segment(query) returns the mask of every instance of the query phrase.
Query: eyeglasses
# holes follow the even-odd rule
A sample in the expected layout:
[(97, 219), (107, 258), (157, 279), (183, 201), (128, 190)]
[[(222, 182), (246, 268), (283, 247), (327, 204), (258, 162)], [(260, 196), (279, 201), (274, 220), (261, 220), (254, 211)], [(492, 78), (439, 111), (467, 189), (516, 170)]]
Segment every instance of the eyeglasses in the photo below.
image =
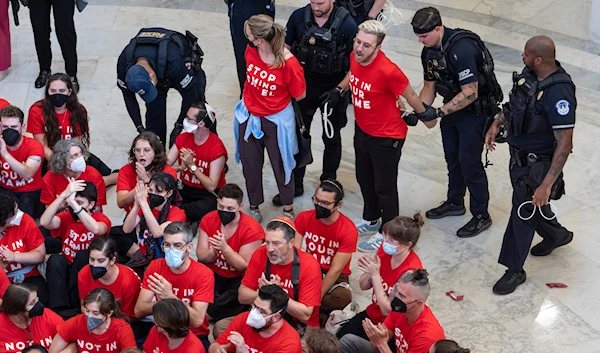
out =
[(179, 243), (173, 244), (163, 243), (162, 242), (161, 247), (163, 250), (170, 249), (182, 250), (190, 243), (185, 243), (183, 244)]
[(260, 314), (264, 316), (268, 316), (272, 314), (266, 312), (266, 311), (262, 309), (257, 307), (253, 302), (250, 306), (251, 306), (251, 309), (257, 309)]
[(314, 194), (312, 197), (312, 200), (313, 204), (318, 204), (324, 207), (330, 207), (328, 206), (333, 205), (337, 202), (331, 202), (323, 200), (318, 199)]

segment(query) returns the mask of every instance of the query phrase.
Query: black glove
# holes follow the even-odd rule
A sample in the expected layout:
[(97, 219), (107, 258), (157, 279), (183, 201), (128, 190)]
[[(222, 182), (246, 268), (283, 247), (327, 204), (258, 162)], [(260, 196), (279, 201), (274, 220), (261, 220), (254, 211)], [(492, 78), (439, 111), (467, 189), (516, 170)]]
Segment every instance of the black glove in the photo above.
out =
[(136, 129), (138, 132), (140, 134), (146, 131), (146, 130), (143, 125), (138, 125)]
[(183, 129), (183, 125), (180, 123), (176, 122), (174, 125), (174, 127), (170, 135), (169, 146), (170, 149), (173, 145), (177, 136), (181, 133)]
[(337, 88), (333, 88), (333, 89), (327, 91), (320, 95), (318, 99), (320, 100), (320, 108), (323, 109), (326, 103), (329, 103), (328, 108), (332, 109), (338, 102), (341, 97), (340, 90), (339, 92)]
[(416, 113), (416, 117), (420, 120), (425, 122), (437, 119), (437, 117), (436, 110), (430, 106), (424, 103), (422, 104), (426, 107), (426, 111), (422, 113)]
[(408, 126), (416, 126), (419, 120), (416, 114), (412, 113), (410, 114), (408, 114), (402, 117)]

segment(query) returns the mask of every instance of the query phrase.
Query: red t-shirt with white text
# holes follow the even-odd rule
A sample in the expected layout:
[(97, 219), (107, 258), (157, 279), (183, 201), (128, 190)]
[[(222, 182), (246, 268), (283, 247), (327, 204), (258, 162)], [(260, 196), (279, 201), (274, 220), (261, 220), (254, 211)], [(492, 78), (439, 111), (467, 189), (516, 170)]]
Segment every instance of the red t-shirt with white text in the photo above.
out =
[(246, 82), (244, 83), (243, 98), (244, 103), (250, 113), (258, 117), (262, 117), (272, 115), (283, 110), (290, 102), (292, 97), (299, 97), (306, 89), (306, 84), (304, 76), (304, 71), (297, 59), (293, 56), (286, 60), (284, 65), (278, 68), (271, 67), (262, 61), (256, 48), (252, 48), (248, 45), (245, 52), (246, 70)]
[[(27, 123), (27, 131), (33, 135), (46, 133), (45, 119), (43, 115), (41, 100), (32, 105), (29, 111)], [(81, 135), (80, 131), (73, 129), (70, 119), (71, 117), (71, 111), (67, 109), (66, 111), (60, 114), (55, 113), (61, 134), (61, 139), (67, 140)], [(84, 107), (81, 106), (85, 113), (87, 119), (87, 113)]]
[[(197, 145), (194, 141), (194, 133), (183, 133), (176, 137), (175, 144), (177, 149), (187, 148), (194, 152), (194, 163), (202, 174), (210, 177), (210, 163), (224, 155), (227, 162), (227, 151), (221, 139), (215, 134), (211, 132), (208, 138), (202, 145)], [(182, 183), (190, 187), (201, 189), (205, 189), (201, 183), (190, 169), (186, 167), (182, 160), (180, 154), (179, 159), (179, 163), (186, 168), (180, 172), (180, 179)], [(216, 189), (222, 188), (225, 184), (225, 173), (223, 168), (220, 175)]]
[[(177, 221), (186, 222), (186, 216), (184, 211), (175, 205), (171, 205), (169, 211), (166, 222), (173, 222)], [(146, 254), (147, 249), (147, 245), (145, 244), (145, 240), (150, 236), (148, 228), (142, 234), (138, 234), (138, 244), (143, 254)], [(160, 212), (157, 208), (152, 209), (152, 213), (157, 220)], [(138, 212), (138, 216), (141, 218), (143, 214), (141, 207)]]
[[(377, 256), (379, 256), (381, 262), (380, 271), (384, 291), (388, 296), (392, 291), (394, 286), (403, 273), (411, 269), (419, 269), (423, 268), (421, 261), (415, 252), (411, 250), (407, 257), (397, 268), (393, 269), (391, 266), (392, 255), (389, 255), (384, 252), (381, 245), (377, 252)], [(372, 303), (366, 308), (366, 312), (370, 319), (376, 324), (384, 321), (385, 317), (378, 306), (375, 292), (373, 289), (372, 298)]]
[[(0, 239), (0, 245), (7, 246), (10, 251), (18, 253), (25, 253), (35, 249), (44, 243), (44, 237), (32, 217), (24, 213), (19, 225), (11, 225), (7, 227), (4, 235)], [(28, 266), (18, 263), (10, 262), (5, 269), (6, 273), (10, 274)], [(37, 265), (34, 265), (33, 269), (24, 275), (25, 278), (40, 276)]]
[[(69, 211), (64, 211), (56, 215), (60, 220), (60, 226), (54, 234), (55, 235), (63, 240), (62, 254), (70, 265), (73, 261), (76, 254), (81, 251), (88, 249), (92, 241), (97, 235), (89, 231), (81, 221), (75, 222)], [(110, 231), (111, 227), (111, 222), (109, 218), (100, 211), (91, 214), (92, 218), (98, 222), (103, 223), (107, 226), (107, 230)], [(102, 236), (107, 234), (98, 234)]]
[(143, 345), (144, 353), (151, 353), (204, 353), (206, 352), (202, 343), (199, 338), (198, 338), (190, 331), (183, 341), (178, 347), (171, 349), (169, 346), (168, 338), (163, 334), (158, 332), (155, 325), (150, 331)]
[[(358, 232), (356, 227), (352, 221), (344, 215), (340, 213), (338, 218), (332, 225), (327, 225), (317, 219), (315, 210), (310, 210), (299, 213), (294, 222), (297, 232), (303, 236), (306, 240), (306, 251), (318, 260), (322, 269), (326, 271), (329, 271), (333, 258), (338, 251), (348, 253), (352, 253), (356, 251), (358, 236)], [(350, 265), (351, 258), (344, 267), (341, 274), (351, 275)]]
[[(293, 261), (286, 265), (275, 265), (269, 263), (271, 280), (275, 279), (276, 274), (281, 278), (281, 287), (288, 292), (289, 297), (307, 306), (314, 306), (313, 311), (311, 316), (306, 323), (308, 326), (319, 327), (319, 309), (321, 302), (321, 290), (322, 276), (320, 266), (315, 258), (303, 251), (298, 250), (298, 257), (300, 265), (300, 274), (298, 280), (298, 298), (294, 298), (294, 291), (292, 283), (292, 271)], [(258, 290), (259, 286), (258, 282), (259, 278), (265, 275), (265, 271), (268, 260), (266, 246), (262, 246), (255, 251), (248, 264), (246, 271), (242, 280), (242, 284), (253, 290)]]
[(113, 266), (118, 266), (119, 273), (116, 279), (113, 283), (106, 285), (99, 281), (93, 279), (89, 265), (84, 266), (78, 273), (78, 288), (79, 298), (83, 300), (91, 291), (97, 288), (106, 288), (118, 299), (120, 299), (122, 312), (129, 317), (136, 318), (134, 310), (141, 287), (141, 281), (137, 274), (130, 268), (126, 266), (117, 263)]
[(395, 345), (398, 353), (421, 353), (428, 352), (432, 345), (439, 340), (445, 339), (444, 331), (439, 322), (426, 304), (423, 311), (413, 323), (409, 324), (406, 317), (403, 313), (395, 312), (390, 312), (383, 324), (392, 332)]
[(373, 62), (365, 66), (355, 61), (354, 54), (350, 54), (350, 87), (356, 122), (362, 131), (370, 136), (404, 139), (408, 130), (407, 125), (401, 117), (400, 109), (397, 104), (397, 99), (404, 91), (410, 82), (405, 74), (380, 50)]
[[(138, 181), (138, 177), (134, 167), (130, 162), (122, 167), (119, 171), (118, 176), (116, 187), (116, 191), (129, 191), (133, 190), (136, 186)], [(162, 171), (167, 173), (171, 175), (177, 180), (177, 173), (170, 165), (165, 165)], [(124, 208), (127, 214), (133, 206), (133, 202)]]
[[(251, 243), (258, 240), (263, 240), (265, 236), (264, 230), (258, 222), (244, 213), (240, 211), (240, 220), (236, 230), (227, 242), (234, 252), (238, 253), (240, 248), (244, 245)], [(232, 278), (243, 276), (244, 272), (239, 272), (229, 265), (226, 260), (221, 251), (218, 251), (217, 257), (215, 261), (207, 264), (214, 272), (223, 277)], [(200, 223), (200, 229), (207, 233), (209, 238), (214, 236), (217, 232), (221, 230), (221, 222), (216, 210), (209, 213), (203, 217)]]
[[(0, 185), (5, 188), (14, 192), (28, 192), (42, 189), (41, 164), (33, 176), (26, 180), (15, 172), (4, 158), (0, 156)], [(7, 148), (8, 153), (18, 161), (23, 164), (31, 157), (39, 157), (40, 161), (43, 162), (44, 154), (44, 149), (41, 143), (32, 138), (22, 136), (21, 145), (15, 150), (11, 150), (9, 145)]]
[[(236, 316), (227, 327), (226, 331), (221, 334), (215, 341), (221, 345), (225, 345), (229, 343), (228, 339), (231, 331), (239, 332), (243, 337), (248, 351), (252, 353), (302, 353), (302, 347), (300, 337), (298, 333), (285, 319), (280, 329), (273, 335), (269, 337), (263, 337), (257, 332), (252, 329), (246, 322), (250, 312), (245, 312)], [(227, 352), (235, 352), (235, 347), (232, 343)]]
[(26, 348), (35, 344), (40, 345), (47, 349), (50, 347), (53, 339), (57, 332), (57, 327), (64, 322), (62, 318), (51, 310), (45, 307), (42, 315), (32, 318), (29, 327), (25, 329), (16, 326), (5, 313), (0, 313), (0, 353), (19, 353)]
[[(211, 304), (214, 300), (214, 276), (208, 267), (190, 258), (191, 263), (187, 270), (180, 274), (173, 273), (166, 263), (165, 259), (156, 259), (151, 262), (145, 273), (142, 288), (147, 290), (151, 290), (148, 285), (148, 279), (150, 275), (157, 273), (164, 277), (172, 286), (174, 294), (185, 303), (191, 306), (195, 302), (205, 302)], [(203, 335), (207, 336), (209, 333), (209, 328), (208, 317), (205, 316), (204, 322), (199, 328), (191, 327), (192, 332), (196, 335)]]
[(0, 299), (2, 299), (6, 290), (10, 285), (11, 284), (7, 276), (5, 271), (0, 270)]
[[(50, 205), (56, 198), (59, 195), (65, 190), (69, 183), (69, 181), (64, 174), (56, 174), (50, 171), (48, 171), (43, 178), (43, 185), (40, 200), (44, 205)], [(97, 206), (103, 206), (107, 204), (106, 197), (106, 187), (103, 179), (100, 173), (94, 168), (88, 165), (87, 164), (85, 171), (81, 173), (79, 177), (75, 180), (82, 180), (92, 182), (97, 187)]]
[(76, 343), (77, 349), (79, 353), (118, 353), (127, 348), (136, 348), (136, 343), (131, 326), (125, 320), (118, 318), (111, 318), (111, 322), (107, 331), (100, 336), (88, 331), (86, 318), (85, 314), (79, 314), (58, 327), (58, 333), (63, 340), (68, 343)]

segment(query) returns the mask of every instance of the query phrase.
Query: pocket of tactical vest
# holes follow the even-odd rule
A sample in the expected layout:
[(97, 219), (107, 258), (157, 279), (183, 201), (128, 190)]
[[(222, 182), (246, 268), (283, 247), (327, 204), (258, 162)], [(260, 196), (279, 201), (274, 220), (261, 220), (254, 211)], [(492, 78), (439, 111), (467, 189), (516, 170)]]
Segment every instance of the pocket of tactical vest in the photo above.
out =
[[(542, 183), (549, 171), (551, 166), (551, 160), (545, 160), (543, 161), (538, 161), (531, 165), (529, 173), (527, 180), (527, 185), (532, 195), (535, 191)], [(559, 176), (552, 186), (550, 196), (550, 200), (557, 200), (561, 198), (565, 193), (565, 184), (562, 171)]]

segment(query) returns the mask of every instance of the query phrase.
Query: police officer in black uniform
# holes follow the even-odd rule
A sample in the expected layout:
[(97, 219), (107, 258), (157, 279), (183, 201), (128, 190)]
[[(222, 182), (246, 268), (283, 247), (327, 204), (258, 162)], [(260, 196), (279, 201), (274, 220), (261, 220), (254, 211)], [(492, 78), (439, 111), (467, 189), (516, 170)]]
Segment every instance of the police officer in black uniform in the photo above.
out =
[(182, 124), (188, 110), (192, 103), (198, 101), (205, 101), (206, 76), (201, 67), (203, 53), (194, 35), (187, 31), (185, 35), (177, 32), (162, 28), (145, 28), (140, 31), (124, 49), (118, 59), (117, 65), (118, 85), (122, 91), (127, 110), (136, 127), (139, 132), (144, 131), (139, 106), (135, 96), (136, 92), (146, 103), (146, 129), (155, 132), (164, 145), (166, 141), (166, 103), (168, 90), (173, 87), (180, 93), (183, 99), (179, 116), (171, 134), (169, 146), (171, 146), (177, 136), (182, 130)]
[(570, 77), (555, 59), (555, 46), (550, 38), (543, 36), (532, 37), (527, 43), (522, 56), (526, 67), (520, 75), (515, 72), (513, 76), (514, 85), (508, 102), (487, 133), (485, 138), (488, 149), (494, 150), (495, 145), (494, 140), (502, 123), (506, 129), (511, 157), (509, 170), (513, 190), (511, 215), (504, 236), (499, 262), (508, 268), (504, 276), (495, 284), (493, 291), (497, 294), (509, 294), (527, 279), (523, 266), (536, 231), (544, 240), (531, 248), (532, 256), (546, 256), (556, 248), (570, 243), (574, 235), (558, 222), (552, 209), (548, 204), (550, 200), (556, 200), (564, 194), (564, 182), (562, 178), (562, 170), (571, 151), (576, 107), (575, 87)]
[[(357, 26), (347, 10), (334, 4), (334, 0), (311, 0), (309, 5), (294, 11), (290, 17), (286, 26), (285, 44), (293, 53), (303, 66), (307, 85), (306, 98), (298, 102), (301, 113), (305, 124), (309, 130), (317, 109), (321, 109), (321, 113), (327, 108), (327, 120), (321, 119), (323, 123), (323, 135), (324, 149), (322, 173), (320, 179), (336, 179), (336, 173), (341, 161), (342, 147), (340, 131), (347, 123), (346, 109), (348, 105), (348, 98), (345, 93), (338, 85), (344, 78), (349, 69), (349, 56), (352, 51), (354, 38), (357, 31)], [(306, 167), (294, 169), (295, 197), (303, 194), (303, 183)], [(282, 205), (278, 194), (272, 201), (277, 205)]]
[(432, 7), (427, 7), (417, 11), (412, 21), (413, 30), (425, 47), (421, 56), (424, 73), (424, 86), (420, 94), (422, 101), (431, 105), (437, 93), (443, 97), (444, 105), (436, 110), (440, 122), (443, 146), (448, 169), (449, 182), (447, 200), (437, 207), (426, 212), (426, 217), (434, 219), (465, 214), (464, 199), (467, 186), (470, 192), (470, 210), (473, 217), (468, 223), (457, 231), (457, 236), (464, 238), (475, 236), (489, 227), (492, 222), (488, 212), (489, 195), (487, 178), (481, 159), (484, 141), (484, 126), (487, 122), (491, 123), (498, 110), (498, 105), (502, 100), (502, 93), (493, 72), (493, 61), (490, 54), (476, 34), (466, 30), (450, 29), (443, 26), (438, 10)]
[(350, 13), (352, 17), (355, 21), (358, 26), (365, 21), (371, 19), (377, 19), (377, 15), (378, 16), (387, 0), (336, 0), (335, 2), (338, 6), (346, 8)]

